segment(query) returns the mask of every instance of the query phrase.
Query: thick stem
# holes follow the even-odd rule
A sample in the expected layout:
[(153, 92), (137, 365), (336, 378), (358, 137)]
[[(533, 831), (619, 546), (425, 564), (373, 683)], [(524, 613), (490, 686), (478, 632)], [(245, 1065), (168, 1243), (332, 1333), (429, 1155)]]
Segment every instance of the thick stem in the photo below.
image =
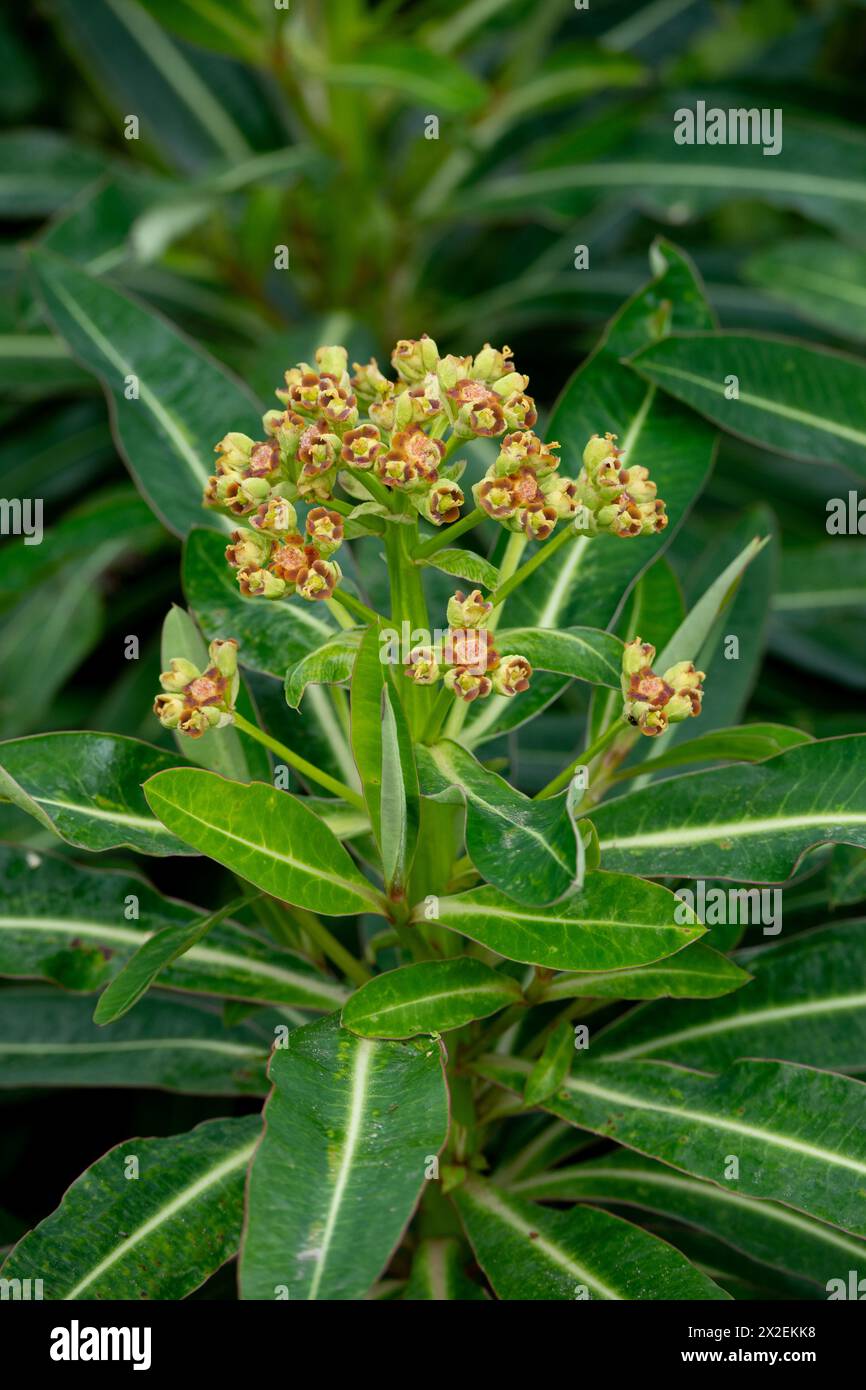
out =
[(234, 716), (234, 726), (260, 743), (309, 780), (366, 813), (366, 805), (360, 794), (345, 784), (336, 779), (264, 732), (235, 711)]
[(315, 914), (305, 909), (292, 908), (291, 912), (312, 941), (318, 946), (324, 956), (331, 960), (345, 976), (359, 986), (371, 978), (371, 973), (364, 964), (353, 956), (337, 939)]

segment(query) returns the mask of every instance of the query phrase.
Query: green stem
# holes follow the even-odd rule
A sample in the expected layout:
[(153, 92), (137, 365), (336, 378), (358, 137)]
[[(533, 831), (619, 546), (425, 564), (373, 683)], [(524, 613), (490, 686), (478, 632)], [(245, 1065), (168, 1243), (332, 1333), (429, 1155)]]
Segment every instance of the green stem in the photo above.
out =
[(334, 778), (262, 731), (235, 711), (234, 716), (234, 726), (263, 745), (306, 778), (366, 813), (366, 805), (360, 794), (345, 784)]
[[(510, 533), (500, 570), (500, 584), (497, 590), (497, 594), (515, 573), (528, 542), (523, 532)], [(487, 625), (489, 631), (495, 631), (504, 611), (504, 599), (497, 599), (494, 595), (494, 610)]]
[(345, 471), (367, 490), (374, 499), (391, 510), (391, 499), (388, 489), (368, 470), (349, 467)]
[(303, 928), (309, 937), (319, 948), (324, 956), (331, 960), (345, 976), (359, 986), (367, 982), (371, 977), (371, 973), (364, 964), (352, 955), (337, 939), (315, 914), (305, 909), (292, 907), (292, 914)]
[(567, 526), (553, 539), (542, 545), (527, 562), (501, 584), (492, 596), (494, 606), (501, 604), (511, 593), (571, 540), (575, 539), (579, 533), (571, 526)]
[(452, 542), (484, 520), (487, 514), (480, 508), (476, 508), (450, 526), (438, 532), (413, 550), (413, 560), (418, 560), (427, 558)]
[(535, 799), (544, 799), (555, 795), (566, 788), (570, 782), (576, 769), (580, 766), (588, 765), (613, 742), (617, 735), (627, 727), (624, 719), (620, 717), (614, 721), (598, 738), (545, 787), (537, 793)]
[(378, 626), (381, 620), (380, 615), (370, 608), (349, 592), (338, 588), (334, 592), (332, 597), (334, 601), (340, 604), (350, 612), (361, 618), (364, 623)]
[(344, 606), (337, 603), (332, 596), (325, 601), (326, 606), (342, 630), (347, 630), (355, 626), (355, 625), (347, 610)]

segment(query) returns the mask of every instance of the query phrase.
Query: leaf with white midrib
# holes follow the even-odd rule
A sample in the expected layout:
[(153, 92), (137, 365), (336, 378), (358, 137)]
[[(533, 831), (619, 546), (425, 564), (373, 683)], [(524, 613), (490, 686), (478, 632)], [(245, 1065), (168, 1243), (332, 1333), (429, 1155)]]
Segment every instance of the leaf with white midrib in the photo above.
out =
[(842, 1259), (860, 1268), (866, 1259), (866, 1244), (830, 1225), (817, 1221), (780, 1204), (741, 1195), (728, 1185), (700, 1180), (626, 1150), (620, 1150), (601, 1158), (515, 1180), (507, 1186), (514, 1195), (537, 1201), (601, 1201), (634, 1206), (692, 1224), (755, 1258), (821, 1285), (838, 1274)]
[(866, 846), (866, 735), (856, 734), (799, 744), (757, 765), (740, 764), (674, 778), (602, 804), (592, 814), (606, 868), (656, 876), (683, 875), (692, 878), (723, 878), (751, 882), (779, 882), (788, 877), (807, 848), (828, 840)]
[(286, 1287), (292, 1300), (340, 1300), (362, 1298), (383, 1270), (412, 1213), (424, 1183), (426, 1163), (441, 1150), (447, 1131), (447, 1098), (439, 1046), (433, 1042), (405, 1043), (361, 1039), (341, 1027), (337, 1015), (289, 1033), (286, 1046), (274, 1049), (269, 1072), (274, 1088), (265, 1108), (265, 1131), (250, 1173), (247, 1223), (241, 1258), (241, 1290), (244, 1298), (273, 1299), (277, 1287)]
[(866, 967), (862, 947), (863, 921), (854, 921), (812, 930), (779, 945), (739, 952), (735, 959), (754, 974), (750, 985), (737, 995), (698, 1005), (683, 1003), (639, 1008), (615, 1021), (597, 1039), (595, 1055), (609, 1061), (658, 1058), (716, 1072), (739, 1056), (767, 1056), (837, 1070), (860, 1071), (866, 1047)]
[(574, 1300), (584, 1288), (592, 1299), (612, 1300), (643, 1299), (724, 1299), (728, 1295), (698, 1270), (678, 1251), (655, 1236), (607, 1212), (579, 1206), (567, 1212), (553, 1211), (520, 1200), (473, 1175), (454, 1191), (453, 1198), (478, 1259), (498, 1297), (505, 1300), (530, 1299)]
[[(261, 1122), (258, 1116), (211, 1120), (186, 1133), (165, 1138), (128, 1140), (99, 1159), (72, 1184), (57, 1209), (19, 1242), (2, 1268), (2, 1279), (38, 1278), (44, 1281), (44, 1297), (55, 1300), (120, 1299), (137, 1298), (176, 1299), (186, 1297), (236, 1251), (240, 1237), (245, 1171), (254, 1150)], [(137, 1181), (129, 1181), (127, 1162), (133, 1156), (137, 1161)]]
[[(777, 1200), (857, 1234), (866, 1234), (866, 1201), (862, 1198), (866, 1173), (866, 1086), (847, 1077), (784, 1062), (748, 1059), (739, 1061), (715, 1077), (660, 1062), (603, 1062), (581, 1065), (544, 1107), (562, 1118), (698, 1176), (729, 1185), (744, 1194)], [(487, 1056), (477, 1063), (478, 1072), (517, 1091), (532, 1065), (526, 1061)], [(740, 1160), (739, 1178), (727, 1178), (724, 1167), (732, 1150)], [(732, 1141), (745, 1141), (741, 1150), (733, 1149)]]

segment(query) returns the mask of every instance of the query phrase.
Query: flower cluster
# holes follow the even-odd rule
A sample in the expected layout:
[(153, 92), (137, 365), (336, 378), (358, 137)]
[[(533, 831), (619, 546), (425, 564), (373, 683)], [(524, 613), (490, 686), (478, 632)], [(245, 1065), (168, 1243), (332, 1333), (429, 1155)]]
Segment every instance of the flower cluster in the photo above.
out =
[(236, 571), (241, 592), (247, 596), (261, 596), (273, 599), (296, 593), (308, 601), (324, 600), (331, 597), (342, 576), (339, 565), (330, 558), (343, 541), (344, 523), (340, 513), (321, 506), (314, 507), (308, 512), (303, 536), (297, 529), (297, 515), (292, 503), (281, 497), (273, 497), (262, 504), (251, 521), (252, 529), (239, 529), (233, 532), (231, 542), (226, 551), (226, 558)]
[(615, 444), (616, 435), (606, 434), (603, 439), (596, 435), (591, 438), (583, 453), (583, 465), (577, 481), (576, 501), (582, 509), (581, 528), (591, 535), (607, 532), (620, 537), (629, 538), (661, 531), (668, 525), (664, 501), (658, 498), (656, 484), (650, 479), (648, 470), (642, 466), (624, 467), (622, 452)]
[[(574, 516), (578, 508), (576, 480), (561, 476), (557, 471), (559, 462), (553, 451), (559, 449), (559, 443), (545, 443), (529, 428), (522, 428), (506, 435), (502, 440), (498, 456), (483, 478), (473, 489), (476, 504), (511, 531), (523, 531), (529, 539), (543, 541), (549, 537), (560, 518)], [(531, 422), (535, 420), (534, 408), (526, 417)]]
[(193, 737), (199, 737), (210, 729), (223, 727), (233, 722), (233, 711), (239, 684), (237, 668), (237, 644), (233, 639), (211, 641), (208, 650), (210, 665), (203, 673), (186, 658), (172, 658), (169, 664), (170, 669), (159, 676), (163, 692), (156, 697), (154, 711), (163, 726)]
[(404, 673), (418, 685), (432, 685), (442, 679), (446, 689), (467, 703), (494, 693), (510, 697), (527, 690), (533, 669), (527, 659), (519, 654), (499, 655), (493, 645), (492, 634), (487, 627), (494, 606), (476, 589), (467, 596), (458, 590), (447, 604), (448, 629), (442, 647), (417, 646), (409, 653)]
[(671, 724), (701, 714), (704, 673), (696, 670), (692, 662), (679, 662), (659, 676), (652, 671), (652, 664), (656, 654), (655, 647), (636, 638), (625, 644), (621, 680), (624, 703), (623, 716), (646, 736), (658, 736)]

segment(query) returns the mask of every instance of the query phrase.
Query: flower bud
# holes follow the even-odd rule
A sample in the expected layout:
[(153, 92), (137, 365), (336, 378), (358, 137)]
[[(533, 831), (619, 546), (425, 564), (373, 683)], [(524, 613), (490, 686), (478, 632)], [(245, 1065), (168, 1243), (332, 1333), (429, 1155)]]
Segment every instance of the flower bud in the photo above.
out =
[(321, 373), (331, 375), (338, 379), (346, 373), (348, 364), (348, 352), (343, 346), (321, 346), (316, 349), (315, 360)]
[(181, 692), (189, 683), (197, 678), (200, 674), (198, 668), (185, 658), (172, 658), (169, 663), (169, 670), (160, 674), (160, 683), (165, 691), (175, 693)]
[(642, 671), (646, 668), (651, 667), (656, 655), (656, 648), (648, 643), (643, 643), (638, 636), (624, 644), (622, 664), (623, 677), (627, 678)]
[(509, 346), (504, 346), (501, 351), (492, 348), (489, 343), (485, 343), (483, 349), (474, 357), (469, 374), (476, 380), (492, 383), (513, 371), (512, 351)]
[(436, 370), (437, 377), (442, 390), (447, 393), (449, 389), (455, 387), (459, 381), (469, 376), (472, 363), (472, 357), (460, 357), (450, 354), (439, 360)]
[(331, 596), (343, 576), (338, 563), (318, 558), (299, 573), (296, 582), (297, 591), (300, 596), (309, 601), (325, 600)]
[(485, 598), (477, 587), (466, 596), (459, 590), (449, 599), (446, 612), (447, 620), (451, 628), (476, 628), (483, 627), (493, 610), (493, 603)]
[(238, 643), (233, 639), (215, 639), (209, 644), (208, 651), (210, 660), (212, 664), (219, 672), (222, 677), (233, 679), (237, 672), (237, 659)]
[(287, 585), (285, 581), (264, 568), (256, 569), (248, 568), (239, 571), (237, 577), (241, 593), (248, 597), (263, 597), (269, 599), (279, 599), (286, 593)]
[(529, 377), (515, 371), (511, 371), (492, 383), (492, 391), (502, 399), (515, 393), (523, 393), (529, 382)]
[(153, 710), (163, 727), (173, 730), (177, 728), (185, 708), (183, 699), (177, 694), (159, 694), (154, 701)]
[(306, 531), (321, 555), (327, 555), (339, 548), (344, 538), (344, 525), (342, 517), (338, 512), (321, 507), (312, 509), (308, 514), (306, 522)]
[(354, 375), (350, 378), (350, 383), (358, 398), (366, 402), (384, 399), (393, 392), (393, 383), (380, 372), (376, 358), (371, 358), (368, 364), (353, 363)]
[(512, 697), (528, 689), (532, 672), (531, 664), (523, 656), (516, 654), (503, 656), (492, 677), (492, 683), (495, 692), (506, 697)]
[(232, 532), (232, 542), (226, 549), (226, 559), (234, 569), (258, 568), (267, 562), (272, 546), (271, 539), (254, 531), (238, 529)]
[(603, 439), (596, 434), (591, 437), (584, 450), (582, 461), (590, 475), (594, 474), (595, 470), (613, 456), (618, 457), (615, 442), (616, 436), (608, 433)]
[(403, 673), (419, 685), (432, 685), (439, 679), (440, 669), (432, 647), (419, 646), (410, 651)]
[(392, 365), (402, 379), (411, 384), (419, 381), (429, 372), (435, 372), (439, 359), (438, 347), (432, 338), (425, 334), (418, 340), (399, 340), (391, 356)]
[(219, 472), (223, 473), (232, 472), (243, 472), (247, 467), (254, 442), (250, 437), (242, 433), (230, 432), (215, 446), (214, 452), (220, 456), (217, 466)]
[(257, 509), (270, 493), (270, 486), (266, 479), (251, 477), (229, 482), (224, 492), (224, 504), (234, 515), (247, 515)]
[(428, 373), (421, 382), (410, 388), (405, 394), (411, 408), (411, 420), (415, 423), (424, 424), (436, 419), (443, 411), (442, 393), (436, 373)]

